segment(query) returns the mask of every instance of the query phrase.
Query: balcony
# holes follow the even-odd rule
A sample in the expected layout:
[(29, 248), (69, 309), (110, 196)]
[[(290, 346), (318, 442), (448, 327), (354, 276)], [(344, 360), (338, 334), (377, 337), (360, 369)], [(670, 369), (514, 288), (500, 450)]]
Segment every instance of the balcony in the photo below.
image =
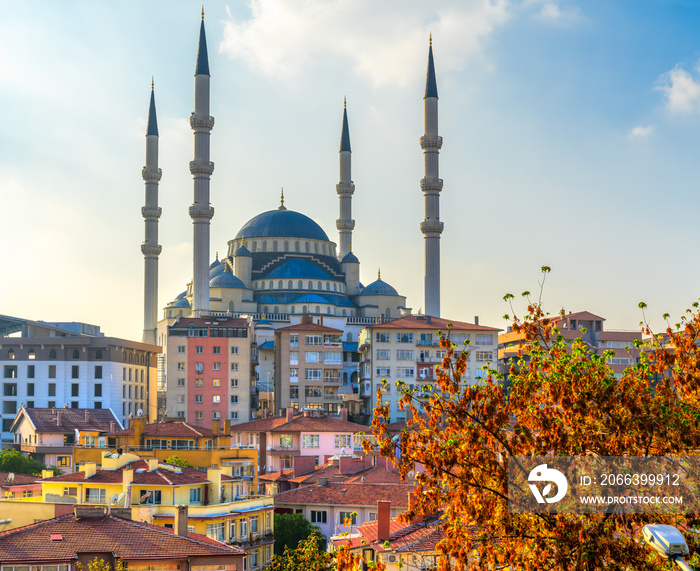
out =
[(328, 394), (324, 395), (324, 401), (336, 402), (340, 402), (343, 400), (343, 396), (341, 394), (337, 394), (329, 395)]
[(300, 454), (300, 448), (299, 444), (285, 445), (278, 445), (280, 444), (269, 447), (269, 451), (274, 455), (296, 455)]
[(331, 377), (324, 377), (323, 381), (326, 383), (338, 383), (342, 382), (342, 377), (340, 376), (335, 376)]

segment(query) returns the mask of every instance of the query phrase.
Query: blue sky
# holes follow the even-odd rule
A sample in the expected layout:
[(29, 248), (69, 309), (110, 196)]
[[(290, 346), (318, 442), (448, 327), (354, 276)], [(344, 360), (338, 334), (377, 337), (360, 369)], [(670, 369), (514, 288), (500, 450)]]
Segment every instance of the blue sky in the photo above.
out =
[[(700, 269), (696, 261), (698, 194), (700, 186), (700, 8), (692, 1), (448, 0), (438, 3), (400, 0), (257, 0), (250, 2), (208, 3), (205, 8), (212, 80), (212, 159), (216, 165), (212, 181), (212, 258), (257, 213), (278, 207), (280, 187), (285, 187), (286, 205), (315, 219), (336, 242), (338, 151), (343, 97), (347, 95), (353, 156), (354, 251), (361, 261), (363, 283), (373, 282), (380, 266), (383, 278), (405, 295), (414, 312), (423, 307), (422, 172), (422, 102), (429, 32), (433, 34), (440, 104), (442, 198), (442, 309), (445, 317), (503, 327), (504, 294), (536, 289), (541, 265), (552, 266), (543, 298), (549, 311), (585, 309), (606, 317), (609, 329), (635, 328), (641, 317), (636, 303), (647, 301), (653, 325), (660, 329), (662, 312), (678, 316), (700, 295)], [(191, 276), (191, 226), (192, 180), (187, 168), (194, 148), (187, 119), (193, 108), (193, 74), (201, 4), (193, 2), (53, 2), (0, 3), (0, 199), (2, 205), (0, 313), (49, 320), (79, 320), (99, 324), (107, 334), (139, 339), (142, 331), (143, 261), (141, 254), (145, 127), (151, 76), (155, 76), (161, 155), (160, 306), (177, 296)]]

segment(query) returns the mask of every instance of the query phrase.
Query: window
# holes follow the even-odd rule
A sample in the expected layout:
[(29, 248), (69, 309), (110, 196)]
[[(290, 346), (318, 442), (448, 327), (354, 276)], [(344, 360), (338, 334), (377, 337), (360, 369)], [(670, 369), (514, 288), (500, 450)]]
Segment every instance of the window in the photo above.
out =
[(215, 404), (219, 404), (221, 399), (220, 395), (213, 395), (212, 398), (212, 403)]
[(161, 490), (140, 490), (140, 497), (139, 504), (157, 505), (161, 504)]
[(214, 411), (212, 414), (212, 419), (216, 420), (220, 419), (221, 416), (219, 415), (222, 414), (218, 411)]
[(251, 569), (255, 569), (258, 568), (258, 563), (259, 565), (258, 558), (258, 550), (254, 550), (250, 552), (251, 568)]
[(72, 379), (76, 379), (79, 378), (79, 366), (77, 365), (73, 365), (71, 368), (71, 377)]
[[(32, 400), (28, 400), (26, 403), (26, 407), (29, 408), (34, 408), (35, 406), (35, 402)], [(97, 408), (96, 406), (95, 408)]]
[(185, 380), (184, 378), (181, 378), (177, 379), (177, 386), (185, 386)]
[(190, 491), (190, 503), (200, 502), (201, 500), (201, 488), (191, 488)]
[(56, 378), (56, 365), (49, 365), (48, 372), (48, 377), (51, 378)]
[(72, 358), (75, 359), (79, 359), (80, 355), (80, 353), (78, 349), (74, 349), (72, 352)]
[(322, 343), (322, 336), (320, 335), (306, 335), (305, 337), (305, 341), (306, 345), (321, 345)]
[(310, 510), (311, 523), (320, 523), (327, 524), (327, 511), (323, 510)]
[(423, 345), (432, 345), (433, 343), (433, 337), (432, 333), (421, 333), (420, 336), (420, 344)]
[(297, 386), (293, 386), (291, 387), (290, 388), (290, 399), (298, 399), (299, 397), (299, 387)]
[(221, 354), (221, 347), (219, 346), (213, 346), (213, 354)]
[(231, 363), (231, 368), (230, 366), (231, 371), (237, 371), (239, 370), (239, 366), (238, 363)]
[(213, 370), (216, 371), (220, 371), (221, 369), (221, 364), (220, 362), (217, 362), (213, 363)]
[(219, 522), (215, 523), (206, 525), (206, 536), (213, 539), (223, 542), (224, 540), (224, 522)]
[(377, 513), (375, 512), (369, 512), (369, 517), (368, 521), (376, 521), (377, 519)]
[(55, 359), (57, 358), (57, 354), (56, 350), (52, 348), (49, 353), (49, 358), (51, 359)]
[(391, 351), (387, 349), (383, 349), (381, 350), (377, 350), (376, 355), (376, 359), (379, 360), (389, 360), (391, 357)]
[(350, 520), (351, 525), (356, 525), (357, 523), (356, 519), (357, 515), (356, 512), (351, 512), (339, 511), (339, 525), (346, 525), (346, 520)]
[(177, 402), (180, 403), (184, 403), (185, 401), (185, 395), (179, 394), (177, 396)]
[(341, 364), (343, 359), (343, 354), (340, 350), (339, 352), (324, 352), (324, 363), (333, 364)]
[(247, 533), (248, 535), (247, 528), (247, 519), (244, 518), (240, 520), (239, 530), (240, 528), (240, 537), (243, 538), (247, 538)]
[(203, 385), (203, 379), (199, 378), (197, 379), (195, 379), (195, 386), (198, 387), (202, 387)]
[(97, 379), (102, 379), (103, 377), (103, 369), (101, 365), (97, 366), (95, 366), (94, 373), (94, 378)]
[(238, 387), (238, 379), (231, 379), (230, 384), (231, 382), (231, 387), (235, 388)]
[(377, 367), (376, 370), (376, 375), (379, 377), (391, 378), (391, 368), (389, 367)]
[(632, 358), (624, 357), (614, 357), (607, 360), (606, 363), (612, 365), (629, 365), (634, 363), (634, 360)]
[(94, 396), (97, 397), (102, 397), (102, 385), (101, 383), (97, 383), (94, 387)]
[(79, 396), (79, 384), (77, 383), (72, 383), (71, 386), (71, 396), (75, 396), (73, 397)]
[(390, 334), (385, 332), (376, 332), (375, 336), (375, 340), (378, 342), (390, 342)]
[(413, 341), (413, 334), (411, 333), (397, 333), (396, 335), (396, 339), (397, 343), (412, 343)]
[(475, 352), (476, 360), (477, 362), (481, 362), (492, 361), (493, 359), (493, 351), (477, 351)]
[(238, 395), (231, 395), (230, 398), (230, 402), (233, 404), (237, 404), (239, 401), (239, 399)]
[(195, 397), (195, 403), (203, 403), (203, 395), (201, 394), (196, 394)]
[(299, 335), (297, 334), (290, 334), (290, 347), (293, 348), (298, 348), (299, 344)]
[(413, 360), (414, 358), (414, 354), (412, 350), (397, 350), (396, 353), (396, 359), (399, 360)]
[(195, 371), (198, 373), (202, 373), (204, 369), (204, 363), (202, 362), (199, 362), (195, 363)]
[(477, 334), (476, 337), (475, 341), (476, 345), (489, 345), (493, 344), (493, 336), (489, 334)]
[(305, 387), (305, 396), (308, 398), (319, 398), (323, 396), (322, 388), (319, 386), (309, 386)]
[(308, 352), (308, 350), (305, 354), (305, 362), (308, 363), (319, 363), (321, 362), (322, 354), (321, 352)]
[(235, 346), (232, 346), (231, 349), (231, 354), (238, 354), (239, 352), (239, 347)]
[(86, 503), (105, 503), (106, 495), (106, 490), (102, 488), (103, 489), (93, 488), (86, 488)]
[(35, 365), (28, 365), (27, 370), (27, 378), (35, 378)]
[(290, 382), (298, 382), (298, 369), (296, 368), (290, 368)]
[(220, 387), (221, 385), (221, 380), (219, 379), (213, 379), (212, 382), (213, 387)]
[(298, 352), (290, 352), (290, 365), (298, 365)]
[(4, 397), (5, 396), (17, 396), (17, 383), (4, 383), (3, 390)]
[(56, 401), (48, 401), (47, 404), (48, 408), (55, 408), (56, 406)]
[(320, 380), (322, 377), (322, 370), (320, 369), (306, 369), (305, 372), (305, 379), (308, 380)]
[(77, 487), (64, 487), (63, 491), (63, 495), (66, 496), (77, 496)]
[(352, 443), (352, 435), (335, 435), (335, 448), (351, 447)]
[(102, 402), (100, 401), (94, 401), (93, 407), (96, 409), (102, 409)]
[(27, 386), (27, 396), (34, 396), (35, 392), (35, 387), (34, 383), (28, 383)]
[(71, 401), (71, 408), (75, 409), (79, 408), (79, 402), (77, 401)]
[(186, 351), (186, 347), (183, 345), (179, 345), (177, 348), (177, 353), (184, 354)]
[(236, 420), (238, 419), (238, 412), (234, 411), (232, 411), (231, 414), (231, 419)]
[(302, 448), (319, 448), (319, 434), (306, 434), (302, 436)]
[(414, 377), (414, 368), (412, 367), (397, 367), (397, 377), (402, 378), (410, 377)]
[(56, 383), (49, 383), (48, 386), (48, 396), (56, 396)]
[(177, 365), (177, 370), (185, 370), (185, 364), (182, 362), (178, 362)]
[(203, 354), (203, 346), (196, 346), (196, 354)]
[(57, 456), (57, 467), (70, 467), (71, 465), (71, 456)]

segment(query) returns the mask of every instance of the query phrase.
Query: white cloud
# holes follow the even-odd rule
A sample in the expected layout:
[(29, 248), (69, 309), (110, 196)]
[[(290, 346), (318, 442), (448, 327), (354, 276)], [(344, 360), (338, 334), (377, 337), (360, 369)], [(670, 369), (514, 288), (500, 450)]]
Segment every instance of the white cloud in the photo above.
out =
[(535, 6), (539, 9), (534, 16), (535, 18), (557, 26), (567, 26), (573, 24), (579, 17), (579, 13), (578, 9), (574, 7), (568, 8), (562, 8), (561, 3), (557, 0), (525, 0), (524, 7)]
[(634, 127), (629, 133), (629, 136), (634, 139), (647, 140), (654, 130), (654, 126), (640, 126), (642, 125)]
[(241, 60), (261, 74), (283, 80), (295, 78), (310, 64), (322, 61), (338, 66), (350, 67), (356, 74), (366, 78), (375, 86), (390, 85), (405, 86), (418, 80), (424, 73), (422, 66), (416, 66), (416, 61), (424, 57), (429, 32), (433, 33), (435, 50), (439, 49), (441, 70), (458, 69), (468, 60), (482, 58), (482, 45), (486, 37), (508, 18), (507, 0), (451, 0), (431, 9), (427, 3), (405, 1), (342, 0), (331, 2), (324, 0), (250, 0), (251, 17), (244, 21), (235, 21), (229, 11), (229, 20), (224, 23), (224, 37), (219, 49), (232, 58)]
[(678, 66), (664, 74), (659, 78), (657, 89), (661, 90), (666, 95), (666, 107), (669, 111), (676, 112), (691, 112), (700, 110), (700, 83), (694, 79), (690, 73)]

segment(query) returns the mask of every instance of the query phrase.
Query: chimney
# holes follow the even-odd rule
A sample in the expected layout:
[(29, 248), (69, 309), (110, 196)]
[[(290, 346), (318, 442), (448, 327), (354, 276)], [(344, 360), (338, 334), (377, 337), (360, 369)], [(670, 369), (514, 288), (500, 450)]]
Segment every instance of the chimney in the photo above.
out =
[(212, 422), (212, 430), (214, 437), (218, 437), (220, 433), (221, 424), (219, 419), (214, 419)]
[(391, 501), (385, 501), (379, 500), (377, 503), (377, 541), (381, 542), (389, 540), (390, 535)]
[(110, 429), (109, 427), (110, 433), (115, 431), (115, 425), (114, 421), (110, 421)]
[(474, 323), (475, 325), (479, 325), (479, 316), (475, 316), (474, 319)]
[(41, 474), (42, 479), (51, 478), (55, 475), (54, 474), (52, 470), (42, 470), (42, 476)]
[(142, 416), (131, 419), (130, 425), (134, 428), (134, 444), (138, 446), (142, 445), (142, 439), (143, 433), (145, 429), (145, 417)]
[(313, 322), (311, 315), (307, 314), (303, 314), (301, 320), (301, 324), (312, 324)]
[(231, 420), (229, 419), (225, 419), (223, 423), (223, 435), (226, 436), (230, 436), (231, 434)]
[(128, 493), (129, 487), (133, 482), (134, 470), (131, 468), (126, 468), (122, 470), (122, 491)]
[(187, 537), (188, 533), (188, 505), (177, 505), (174, 515), (174, 533), (182, 537)]
[(96, 473), (96, 463), (92, 462), (88, 462), (83, 465), (83, 470), (85, 474), (84, 478), (87, 479), (95, 475)]
[(295, 409), (291, 407), (287, 407), (286, 412), (286, 417), (287, 421), (288, 421), (292, 420), (295, 414)]
[(159, 461), (157, 458), (149, 458), (147, 459), (148, 467), (148, 471), (153, 471), (158, 469)]
[(90, 421), (90, 416), (89, 411), (90, 410), (86, 409), (84, 415), (85, 413), (85, 422), (87, 425)]
[(346, 421), (348, 420), (348, 409), (344, 407), (340, 410), (340, 416), (341, 420)]
[(209, 480), (209, 495), (208, 493), (209, 504), (217, 504), (221, 503), (221, 470), (217, 468), (207, 468), (207, 480)]
[(61, 412), (60, 410), (56, 410), (56, 422), (57, 426), (61, 426), (60, 415), (61, 417)]

